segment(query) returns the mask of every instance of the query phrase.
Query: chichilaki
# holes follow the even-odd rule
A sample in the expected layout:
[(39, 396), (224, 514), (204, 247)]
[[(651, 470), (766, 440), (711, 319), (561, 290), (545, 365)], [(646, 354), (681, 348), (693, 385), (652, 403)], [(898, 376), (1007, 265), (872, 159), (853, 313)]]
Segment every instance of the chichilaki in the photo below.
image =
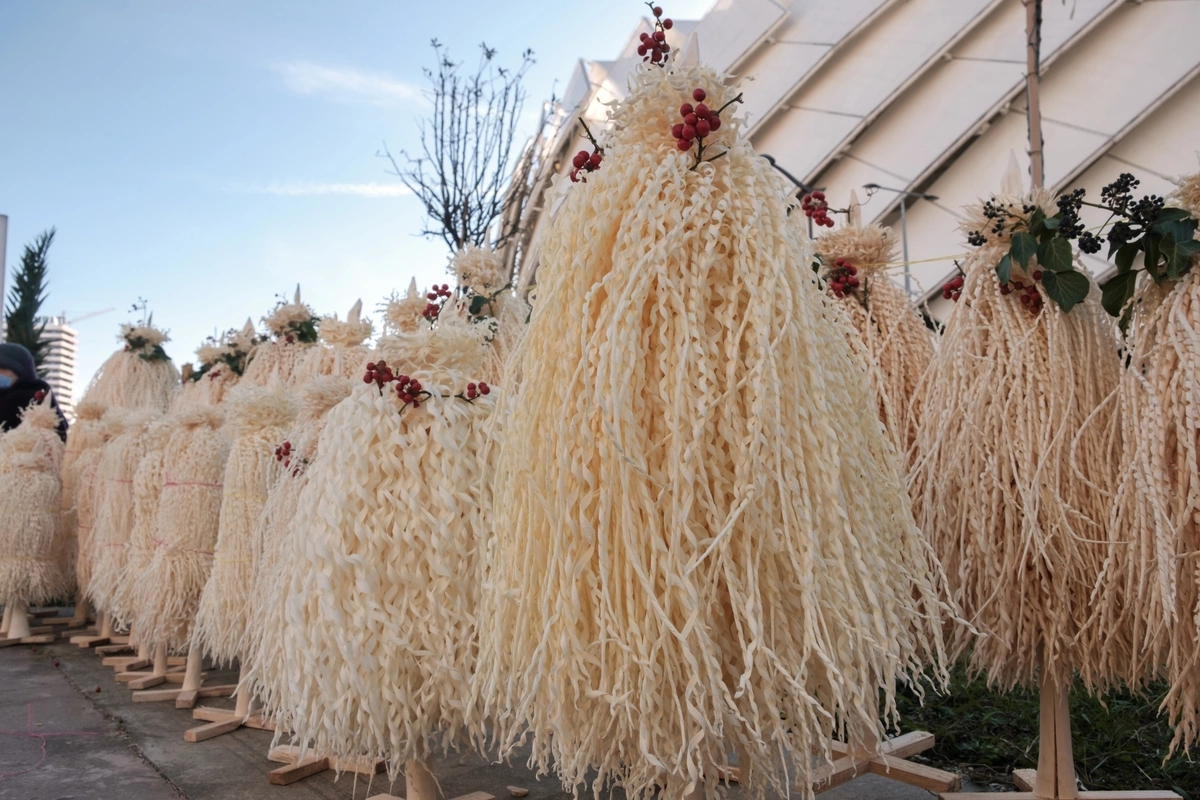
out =
[(497, 410), (492, 539), (480, 623), (478, 693), (504, 754), (529, 736), (533, 764), (556, 773), (570, 792), (594, 775), (594, 786), (620, 785), (630, 798), (683, 795), (738, 751), (743, 788), (753, 797), (812, 783), (814, 755), (830, 757), (830, 740), (842, 731), (867, 748), (876, 747), (894, 707), (894, 684), (927, 669), (943, 675), (941, 628), (945, 620), (932, 552), (912, 520), (900, 457), (883, 431), (861, 357), (853, 352), (831, 302), (814, 282), (812, 245), (789, 207), (792, 190), (752, 148), (730, 111), (706, 140), (702, 164), (695, 147), (673, 135), (684, 105), (701, 100), (716, 110), (737, 96), (725, 77), (708, 68), (671, 63), (636, 67), (627, 98), (614, 108), (599, 168), (579, 173), (541, 242), (538, 293), (529, 329), (507, 368), (521, 377)]
[(161, 346), (169, 340), (166, 332), (154, 327), (148, 319), (144, 324), (122, 324), (119, 339), (124, 346), (108, 358), (96, 373), (84, 394), (84, 399), (109, 406), (137, 410), (153, 410), (165, 414), (179, 388), (180, 373)]
[[(1112, 602), (1115, 596), (1096, 587), (1109, 548), (1108, 505), (1114, 487), (1120, 446), (1115, 403), (1110, 401), (1118, 380), (1117, 348), (1096, 287), (1067, 313), (1047, 296), (1037, 258), (1011, 266), (1010, 283), (1002, 284), (997, 272), (1015, 236), (1013, 225), (996, 230), (983, 202), (964, 209), (963, 232), (989, 230), (985, 242), (971, 251), (962, 264), (964, 283), (922, 387), (923, 404), (910, 483), (917, 523), (930, 538), (945, 570), (952, 598), (977, 631), (959, 630), (958, 646), (969, 649), (969, 665), (1005, 691), (1015, 686), (1064, 685), (1078, 672), (1090, 689), (1108, 686), (1124, 677), (1122, 668), (1103, 656), (1097, 627), (1089, 622), (1099, 603)], [(1032, 219), (1035, 213), (1056, 214), (1054, 195), (1041, 189), (1022, 194), (1017, 177), (990, 204)]]

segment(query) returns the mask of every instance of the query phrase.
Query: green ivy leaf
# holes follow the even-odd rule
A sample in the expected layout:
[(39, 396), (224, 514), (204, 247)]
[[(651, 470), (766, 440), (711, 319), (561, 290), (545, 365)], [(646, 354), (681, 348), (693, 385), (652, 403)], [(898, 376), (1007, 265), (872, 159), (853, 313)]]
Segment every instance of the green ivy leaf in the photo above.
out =
[(1107, 313), (1114, 317), (1119, 317), (1122, 313), (1125, 306), (1133, 295), (1136, 286), (1137, 276), (1137, 271), (1128, 270), (1120, 272), (1102, 286), (1102, 304)]
[(1011, 278), (1012, 259), (1010, 254), (1005, 254), (1000, 260), (996, 268), (996, 273), (999, 281), (1002, 285), (1008, 283)]
[(1031, 214), (1028, 224), (1029, 233), (1034, 236), (1038, 236), (1045, 232), (1046, 228), (1046, 216), (1044, 211), (1038, 206)]
[(1066, 271), (1048, 271), (1043, 273), (1042, 283), (1049, 297), (1061, 308), (1064, 313), (1069, 313), (1072, 308), (1087, 297), (1091, 286), (1089, 278), (1083, 273), (1073, 270)]
[(1134, 242), (1125, 244), (1116, 250), (1116, 255), (1115, 262), (1119, 273), (1129, 272), (1132, 267), (1134, 258), (1141, 248), (1140, 242)]
[(1061, 219), (1061, 215), (1055, 215), (1055, 216), (1046, 218), (1044, 224), (1048, 230), (1056, 231), (1060, 227)]
[(1038, 244), (1033, 235), (1025, 232), (1019, 232), (1013, 235), (1010, 251), (1012, 256), (1012, 260), (1021, 265), (1022, 268), (1027, 269), (1031, 258), (1038, 253)]
[(1069, 241), (1060, 237), (1055, 237), (1042, 242), (1037, 248), (1037, 255), (1038, 263), (1043, 269), (1058, 273), (1073, 271), (1073, 251)]
[(489, 301), (488, 297), (481, 295), (473, 295), (470, 306), (470, 314), (473, 316), (479, 316), (481, 313), (484, 307)]
[(1161, 282), (1161, 273), (1159, 269), (1160, 255), (1160, 244), (1161, 238), (1153, 232), (1147, 232), (1143, 237), (1141, 241), (1141, 245), (1144, 252), (1144, 258), (1143, 262), (1146, 270), (1156, 282)]
[(1193, 256), (1200, 251), (1200, 241), (1189, 239), (1177, 242), (1169, 232), (1162, 240), (1160, 246), (1161, 257), (1165, 260), (1167, 276), (1172, 279), (1177, 279), (1186, 272), (1190, 265)]

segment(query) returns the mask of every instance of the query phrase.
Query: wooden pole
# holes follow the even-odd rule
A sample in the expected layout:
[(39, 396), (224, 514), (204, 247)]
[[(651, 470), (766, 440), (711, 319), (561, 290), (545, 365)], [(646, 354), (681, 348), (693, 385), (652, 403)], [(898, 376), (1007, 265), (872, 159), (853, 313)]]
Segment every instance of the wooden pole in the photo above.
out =
[(13, 639), (22, 639), (31, 636), (30, 628), (28, 618), (28, 607), (26, 603), (22, 602), (17, 602), (12, 604), (13, 608), (9, 623), (8, 634), (8, 638)]
[(2, 618), (0, 621), (0, 638), (6, 638), (12, 616), (13, 606), (12, 602), (5, 605)]
[(1044, 178), (1043, 142), (1039, 93), (1042, 8), (1042, 0), (1023, 0), (1026, 8), (1027, 60), (1027, 78), (1026, 83), (1028, 127), (1031, 165), (1031, 186), (1035, 189), (1044, 188)]
[(437, 783), (431, 771), (426, 757), (407, 760), (405, 772), (405, 800), (438, 800)]
[(1069, 685), (1060, 685), (1048, 676), (1043, 679), (1040, 694), (1040, 731), (1039, 760), (1033, 792), (1039, 797), (1057, 800), (1074, 800), (1078, 794), (1074, 763), (1069, 710)]

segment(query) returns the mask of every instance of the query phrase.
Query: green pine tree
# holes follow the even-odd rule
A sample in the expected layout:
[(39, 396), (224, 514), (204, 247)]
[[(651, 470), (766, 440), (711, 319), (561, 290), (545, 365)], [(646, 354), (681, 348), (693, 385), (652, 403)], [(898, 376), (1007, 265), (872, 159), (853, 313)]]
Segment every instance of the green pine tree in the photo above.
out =
[(46, 322), (38, 322), (38, 314), (47, 294), (47, 255), (57, 230), (52, 228), (39, 234), (32, 245), (26, 245), (19, 268), (15, 271), (6, 309), (6, 341), (27, 347), (39, 368), (43, 361), (46, 344), (40, 339)]

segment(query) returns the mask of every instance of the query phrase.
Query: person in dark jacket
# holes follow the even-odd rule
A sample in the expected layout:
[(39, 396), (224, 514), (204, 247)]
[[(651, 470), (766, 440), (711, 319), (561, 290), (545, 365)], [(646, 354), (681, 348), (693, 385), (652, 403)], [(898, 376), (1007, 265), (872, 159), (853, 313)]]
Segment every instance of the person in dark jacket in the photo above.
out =
[(34, 359), (29, 351), (20, 344), (0, 343), (0, 430), (10, 430), (19, 426), (21, 410), (43, 398), (48, 397), (60, 420), (58, 428), (59, 435), (65, 441), (68, 424), (48, 384), (38, 376)]

